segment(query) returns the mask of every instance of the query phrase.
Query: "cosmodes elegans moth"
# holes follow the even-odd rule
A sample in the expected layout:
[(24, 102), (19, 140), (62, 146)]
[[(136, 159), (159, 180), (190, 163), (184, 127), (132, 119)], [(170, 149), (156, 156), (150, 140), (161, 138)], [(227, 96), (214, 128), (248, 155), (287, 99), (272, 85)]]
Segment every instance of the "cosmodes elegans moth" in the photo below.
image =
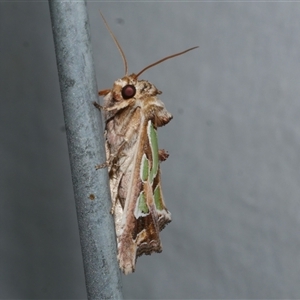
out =
[(137, 257), (143, 254), (149, 255), (153, 252), (161, 252), (162, 248), (159, 233), (171, 220), (171, 215), (165, 204), (162, 192), (160, 174), (160, 163), (168, 158), (168, 154), (164, 149), (158, 149), (157, 128), (165, 125), (172, 119), (172, 115), (167, 111), (161, 100), (156, 96), (162, 93), (151, 83), (145, 80), (139, 80), (138, 77), (146, 70), (168, 59), (183, 54), (196, 48), (194, 47), (184, 51), (164, 58), (146, 67), (137, 74), (127, 75), (127, 63), (124, 53), (102, 14), (100, 12), (105, 24), (120, 52), (124, 63), (125, 71), (125, 76), (115, 81), (112, 88), (100, 91), (99, 95), (104, 96), (104, 106), (94, 103), (97, 108), (104, 111), (105, 123), (106, 154), (107, 160), (105, 164), (100, 165), (96, 168), (108, 167), (112, 204), (111, 212), (114, 216), (118, 248), (118, 261), (121, 269), (126, 275), (134, 271)]

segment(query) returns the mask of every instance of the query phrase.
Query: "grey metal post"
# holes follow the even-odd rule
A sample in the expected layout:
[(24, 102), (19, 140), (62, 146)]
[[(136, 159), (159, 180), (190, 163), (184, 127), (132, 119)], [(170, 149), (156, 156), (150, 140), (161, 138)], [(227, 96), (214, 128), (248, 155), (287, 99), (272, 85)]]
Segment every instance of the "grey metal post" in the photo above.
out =
[(116, 246), (113, 219), (109, 212), (111, 205), (107, 173), (106, 169), (96, 170), (94, 165), (105, 162), (104, 142), (103, 133), (99, 111), (93, 105), (93, 101), (97, 101), (97, 90), (90, 41), (89, 25), (85, 1), (63, 1), (49, 0), (60, 85), (65, 121), (76, 206), (83, 259), (88, 299), (122, 299), (120, 271), (116, 260)]

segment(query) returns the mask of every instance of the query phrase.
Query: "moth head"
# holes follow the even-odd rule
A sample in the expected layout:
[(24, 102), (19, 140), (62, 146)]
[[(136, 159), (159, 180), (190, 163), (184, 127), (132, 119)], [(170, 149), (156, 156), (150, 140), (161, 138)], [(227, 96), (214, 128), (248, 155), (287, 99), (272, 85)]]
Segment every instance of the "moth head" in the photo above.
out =
[(131, 75), (127, 76), (122, 77), (124, 78), (117, 79), (114, 83), (112, 90), (108, 90), (109, 93), (111, 93), (111, 97), (117, 102), (130, 99), (135, 97), (138, 90), (138, 88), (137, 79)]
[[(151, 64), (142, 69), (141, 71), (136, 74), (131, 74), (133, 75), (128, 76), (128, 66), (126, 58), (124, 53), (120, 45), (100, 10), (100, 14), (108, 30), (118, 49), (120, 53), (123, 60), (125, 72), (125, 76), (123, 79), (126, 77), (134, 79), (137, 81), (139, 76), (144, 72), (150, 68), (163, 62), (164, 61), (183, 54), (188, 52), (199, 47), (200, 46), (196, 46), (188, 49), (181, 52), (170, 55)], [(124, 100), (132, 98), (136, 93), (136, 89), (135, 84), (128, 84), (124, 86), (123, 85), (121, 93)], [(104, 90), (99, 92), (99, 95), (104, 95), (108, 94), (111, 90)]]
[(145, 80), (138, 80), (135, 74), (130, 74), (132, 75), (127, 75), (120, 79), (116, 80), (111, 91), (111, 95), (114, 100), (119, 102), (120, 101), (127, 101), (132, 98), (141, 99), (157, 95), (161, 93), (153, 84)]

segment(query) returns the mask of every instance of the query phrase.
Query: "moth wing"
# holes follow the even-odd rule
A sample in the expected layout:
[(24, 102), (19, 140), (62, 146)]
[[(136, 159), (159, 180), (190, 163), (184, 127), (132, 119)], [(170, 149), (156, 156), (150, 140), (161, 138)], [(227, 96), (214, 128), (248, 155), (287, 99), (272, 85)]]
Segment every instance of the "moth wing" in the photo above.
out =
[[(161, 188), (160, 178), (159, 155), (156, 130), (150, 120), (140, 127), (139, 139), (138, 138), (133, 160), (133, 169), (127, 169), (127, 173), (122, 178), (119, 189), (124, 185), (128, 187), (122, 215), (115, 215), (115, 220), (118, 225), (117, 233), (118, 243), (118, 258), (121, 269), (127, 274), (134, 271), (135, 263), (137, 257), (143, 254), (150, 254), (153, 252), (161, 252), (162, 248), (159, 233), (171, 219), (171, 214), (166, 208)], [(118, 204), (120, 209), (121, 201)]]

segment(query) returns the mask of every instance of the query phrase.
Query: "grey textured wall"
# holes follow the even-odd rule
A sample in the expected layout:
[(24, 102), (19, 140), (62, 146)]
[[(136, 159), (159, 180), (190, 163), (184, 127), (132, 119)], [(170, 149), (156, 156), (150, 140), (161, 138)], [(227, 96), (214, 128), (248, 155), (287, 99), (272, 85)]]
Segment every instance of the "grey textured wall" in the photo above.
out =
[[(144, 73), (141, 77), (155, 84), (164, 93), (160, 96), (169, 111), (174, 114), (174, 120), (159, 131), (160, 146), (169, 150), (171, 158), (162, 165), (163, 191), (174, 221), (162, 232), (164, 253), (138, 259), (136, 273), (123, 278), (124, 298), (300, 298), (300, 100), (300, 3), (214, 2), (193, 3), (181, 2), (109, 3), (89, 2), (89, 8), (93, 48), (99, 89), (110, 88), (114, 80), (124, 75), (122, 60), (98, 13), (100, 8), (125, 51), (131, 72), (137, 72), (148, 64), (165, 56), (199, 44), (199, 49), (164, 63)], [(68, 158), (48, 2), (0, 2), (1, 104), (0, 119), (0, 298), (43, 299), (86, 298), (80, 247)]]

